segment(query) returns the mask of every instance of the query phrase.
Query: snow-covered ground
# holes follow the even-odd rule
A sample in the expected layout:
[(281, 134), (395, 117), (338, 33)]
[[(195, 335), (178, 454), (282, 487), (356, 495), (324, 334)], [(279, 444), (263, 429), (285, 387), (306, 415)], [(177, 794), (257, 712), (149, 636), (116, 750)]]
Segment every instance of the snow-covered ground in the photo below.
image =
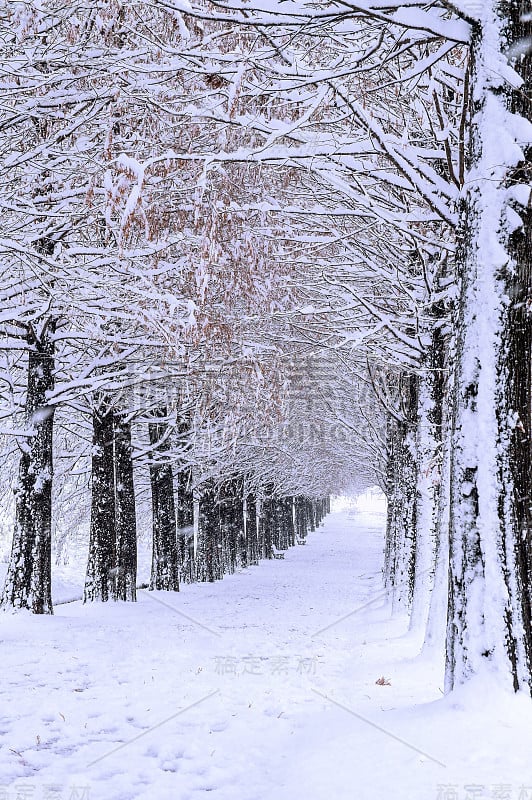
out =
[(406, 632), (405, 619), (391, 619), (380, 588), (384, 517), (350, 510), (332, 514), (306, 544), (288, 551), (285, 560), (267, 562), (214, 584), (186, 585), (179, 594), (141, 592), (138, 604), (83, 605), (78, 602), (57, 606), (55, 617), (34, 617), (27, 613), (0, 617), (2, 658), (0, 741), (0, 797), (11, 800), (127, 800), (191, 800), (207, 795), (214, 800), (465, 800), (469, 798), (532, 800), (531, 701), (523, 695), (515, 696), (479, 681), (450, 697), (442, 698), (442, 667), (427, 658), (416, 658), (420, 642)]

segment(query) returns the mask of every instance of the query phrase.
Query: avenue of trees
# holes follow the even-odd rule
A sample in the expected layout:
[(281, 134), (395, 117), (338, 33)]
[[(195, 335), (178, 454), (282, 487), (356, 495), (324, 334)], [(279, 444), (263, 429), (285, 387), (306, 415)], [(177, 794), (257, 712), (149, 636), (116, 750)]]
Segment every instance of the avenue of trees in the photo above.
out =
[(51, 554), (89, 519), (85, 601), (135, 598), (138, 525), (152, 527), (153, 557), (150, 588), (176, 591), (180, 581), (211, 580), (303, 541), (328, 510), (330, 494), (380, 484), (388, 499), (384, 578), (394, 608), (410, 615), (411, 628), (425, 631), (425, 645), (446, 654), (446, 690), (487, 669), (517, 691), (532, 685), (531, 398), (531, 215), (530, 192), (532, 5), (528, 0), (360, 0), (356, 3), (255, 0), (69, 3), (49, 0), (39, 4), (13, 2), (0, 10), (2, 53), (0, 292), (0, 414), (2, 506), (14, 529), (2, 605), (51, 614)]

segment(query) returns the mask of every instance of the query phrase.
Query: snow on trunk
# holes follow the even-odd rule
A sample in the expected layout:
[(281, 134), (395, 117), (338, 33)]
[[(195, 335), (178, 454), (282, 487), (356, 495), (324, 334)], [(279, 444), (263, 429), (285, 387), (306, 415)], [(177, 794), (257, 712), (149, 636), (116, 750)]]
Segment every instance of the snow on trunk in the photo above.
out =
[(114, 595), (116, 552), (114, 470), (114, 413), (109, 397), (101, 395), (95, 398), (95, 406), (93, 414), (92, 466), (91, 475), (91, 508), (89, 549), (84, 594), (84, 602), (109, 600)]
[(159, 420), (148, 423), (150, 442), (153, 448), (149, 466), (152, 502), (153, 537), (152, 542), (152, 559), (150, 589), (173, 591), (179, 591), (179, 559), (174, 491), (173, 469), (166, 456), (170, 446), (166, 407), (159, 410)]
[(414, 631), (425, 629), (427, 621), (434, 576), (436, 504), (437, 495), (435, 478), (436, 468), (435, 460), (438, 450), (438, 442), (432, 416), (433, 404), (431, 385), (435, 375), (428, 371), (420, 376), (419, 385), (417, 439), (416, 451), (417, 459), (417, 496), (414, 582), (410, 622), (410, 629)]
[(114, 420), (115, 477), (116, 514), (116, 572), (115, 599), (126, 601), (136, 601), (137, 551), (136, 508), (132, 453), (131, 430), (131, 422), (125, 413), (116, 413)]
[[(458, 269), (461, 280), (451, 458), (450, 553), (450, 605), (448, 618), (446, 680), (447, 691), (487, 668), (501, 681), (520, 689), (530, 682), (530, 628), (523, 625), (523, 614), (529, 587), (523, 583), (521, 536), (529, 536), (516, 515), (516, 472), (524, 468), (529, 475), (530, 453), (526, 454), (526, 465), (513, 463), (513, 443), (520, 425), (528, 424), (511, 404), (511, 376), (508, 370), (509, 344), (516, 335), (512, 306), (513, 298), (508, 292), (518, 267), (510, 253), (510, 237), (522, 224), (509, 202), (508, 184), (516, 167), (526, 160), (519, 143), (530, 143), (532, 127), (522, 117), (510, 113), (513, 93), (521, 82), (504, 55), (507, 44), (514, 45), (519, 26), (508, 25), (521, 13), (518, 4), (485, 0), (482, 19), (473, 33), (472, 50), (471, 144), (463, 201)], [(530, 380), (525, 392), (530, 395)]]
[(54, 386), (55, 345), (54, 340), (56, 320), (50, 317), (36, 331), (30, 324), (28, 328), (27, 339), (29, 347), (25, 409), (26, 426), (30, 434), (22, 446), (16, 492), (16, 506), (15, 527), (11, 553), (2, 601), (2, 607), (27, 608), (38, 614), (53, 613), (51, 591), (51, 546), (54, 406), (48, 405), (48, 397)]

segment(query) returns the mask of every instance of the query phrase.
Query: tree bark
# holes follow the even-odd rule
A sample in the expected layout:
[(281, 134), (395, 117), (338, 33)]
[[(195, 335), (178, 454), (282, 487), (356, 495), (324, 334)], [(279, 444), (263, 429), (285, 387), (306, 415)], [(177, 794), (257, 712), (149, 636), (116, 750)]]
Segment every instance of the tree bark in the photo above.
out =
[(295, 530), (293, 514), (293, 497), (286, 497), (281, 499), (280, 503), (280, 507), (282, 522), (282, 549), (286, 549), (295, 545)]
[(192, 478), (192, 472), (191, 468), (179, 469), (177, 476), (178, 492), (177, 519), (179, 528), (186, 528), (192, 526), (194, 521), (193, 516), (193, 501)]
[(251, 565), (258, 565), (260, 556), (257, 520), (257, 506), (255, 494), (248, 493), (246, 500), (246, 536), (247, 558), (247, 563)]
[(242, 480), (235, 478), (226, 482), (220, 489), (219, 508), (223, 558), (223, 570), (230, 574), (234, 573), (237, 566), (241, 561), (240, 557), (241, 538), (244, 532)]
[[(450, 599), (447, 636), (446, 690), (486, 670), (516, 690), (530, 685), (532, 652), (530, 621), (530, 323), (529, 209), (523, 214), (525, 226), (516, 230), (515, 217), (508, 204), (508, 184), (529, 176), (529, 156), (516, 147), (510, 111), (516, 111), (530, 121), (530, 56), (518, 56), (514, 66), (523, 76), (526, 86), (516, 90), (496, 76), (507, 70), (506, 52), (532, 34), (532, 24), (519, 3), (491, 0), (484, 9), (483, 21), (474, 28), (471, 50), (472, 65), (471, 130), (467, 191), (461, 217), (461, 235), (457, 264), (461, 282), (451, 465), (450, 552)], [(513, 165), (500, 156), (512, 155)], [(521, 107), (520, 93), (528, 100)]]
[(417, 456), (417, 490), (415, 562), (410, 623), (410, 630), (426, 630), (431, 596), (433, 587), (437, 545), (437, 531), (442, 448), (442, 409), (443, 395), (441, 388), (443, 381), (442, 371), (436, 366), (437, 360), (434, 350), (438, 347), (438, 356), (443, 356), (443, 347), (439, 348), (440, 338), (436, 329), (429, 352), (427, 362), (427, 369), (422, 370), (419, 379), (416, 452)]
[[(179, 591), (179, 559), (178, 547), (173, 474), (171, 464), (164, 458), (170, 447), (167, 423), (162, 419), (148, 424), (150, 443), (153, 448), (149, 466), (152, 498), (153, 537), (152, 544), (152, 559), (150, 583), (150, 590)], [(164, 419), (167, 414), (167, 409), (160, 409), (159, 416)]]
[[(529, 682), (532, 671), (532, 432), (532, 318), (531, 314), (532, 292), (532, 209), (529, 201), (527, 206), (518, 208), (523, 224), (510, 237), (510, 252), (513, 264), (505, 273), (506, 292), (510, 302), (503, 332), (502, 355), (500, 369), (502, 374), (506, 373), (504, 403), (513, 415), (514, 421), (509, 434), (507, 467), (511, 477), (510, 483), (501, 475), (506, 495), (502, 508), (509, 506), (512, 535), (516, 551), (517, 585), (523, 629), (525, 633), (524, 649)], [(519, 90), (511, 93), (509, 105), (511, 112), (532, 121), (531, 101), (532, 91), (532, 53), (529, 45), (523, 54), (519, 53), (514, 66), (523, 81)], [(520, 1), (501, 4), (507, 20), (505, 35), (511, 43), (531, 42), (532, 34), (532, 3)], [(523, 149), (523, 158), (510, 176), (509, 183), (532, 185), (532, 147)], [(519, 670), (518, 653), (511, 650), (513, 673)]]
[(262, 559), (273, 559), (274, 525), (274, 502), (270, 493), (271, 489), (267, 488), (265, 494), (260, 503), (260, 520), (262, 548)]
[(114, 413), (108, 397), (98, 395), (93, 413), (92, 468), (91, 487), (91, 509), (89, 549), (84, 595), (84, 601), (106, 601), (115, 596), (116, 535), (115, 514), (114, 447)]
[(136, 510), (131, 437), (131, 422), (124, 414), (120, 413), (114, 415), (115, 483), (115, 491), (116, 535), (117, 539), (116, 554), (117, 559), (116, 568), (115, 599), (126, 601), (136, 601), (137, 549), (136, 518)]
[(416, 547), (418, 500), (418, 457), (416, 445), (418, 416), (418, 375), (406, 372), (400, 379), (401, 419), (390, 420), (388, 435), (388, 463), (387, 472), (388, 494), (388, 509), (385, 551), (385, 584), (391, 596), (394, 610), (409, 608), (412, 601), (416, 563)]
[(217, 494), (214, 481), (208, 481), (202, 488), (199, 504), (199, 531), (198, 580), (212, 582), (224, 576), (221, 567), (221, 560), (220, 519)]
[(294, 498), (295, 510), (295, 517), (296, 537), (302, 541), (307, 537), (307, 521), (305, 511), (305, 500), (301, 495)]
[(54, 407), (48, 404), (48, 395), (54, 389), (55, 319), (48, 318), (37, 333), (31, 326), (28, 330), (27, 341), (29, 350), (25, 412), (25, 425), (32, 433), (22, 447), (16, 492), (15, 528), (10, 559), (2, 601), (2, 606), (31, 609), (35, 614), (53, 613), (51, 590), (51, 549)]

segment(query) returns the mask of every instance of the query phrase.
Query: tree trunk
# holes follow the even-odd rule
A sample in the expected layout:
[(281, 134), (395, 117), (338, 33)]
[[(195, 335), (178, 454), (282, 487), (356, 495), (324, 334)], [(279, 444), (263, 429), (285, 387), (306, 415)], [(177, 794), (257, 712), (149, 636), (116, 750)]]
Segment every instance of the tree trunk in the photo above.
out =
[(442, 403), (443, 397), (440, 386), (443, 381), (442, 373), (432, 366), (433, 360), (429, 353), (428, 369), (424, 370), (420, 376), (419, 381), (417, 440), (416, 448), (417, 458), (417, 489), (415, 565), (410, 623), (410, 630), (426, 630), (435, 570), (439, 491), (441, 469)]
[(53, 613), (51, 590), (51, 543), (54, 407), (48, 404), (48, 396), (54, 387), (54, 359), (55, 353), (54, 336), (56, 324), (55, 319), (49, 319), (43, 324), (39, 335), (30, 327), (28, 333), (29, 350), (25, 412), (25, 423), (31, 434), (22, 446), (16, 494), (15, 528), (10, 559), (2, 601), (2, 606), (31, 609), (35, 614)]
[(214, 481), (208, 481), (202, 488), (199, 505), (199, 553), (198, 557), (199, 565), (198, 580), (212, 582), (223, 577), (221, 566), (220, 542), (220, 519), (217, 494)]
[(193, 507), (192, 472), (191, 468), (179, 469), (177, 476), (178, 492), (177, 519), (179, 528), (185, 528), (190, 527), (194, 524), (193, 513)]
[(307, 534), (307, 523), (305, 511), (305, 501), (302, 496), (298, 496), (294, 499), (295, 511), (295, 523), (296, 535), (299, 540), (303, 541)]
[[(449, 524), (450, 502), (450, 465), (451, 433), (448, 409), (443, 415), (442, 424), (443, 446), (440, 474), (440, 484), (438, 488), (438, 498), (435, 551), (435, 568), (423, 649), (426, 652), (430, 651), (440, 654), (445, 654), (446, 631), (449, 587)], [(445, 397), (450, 399), (447, 392)]]
[(316, 506), (316, 515), (317, 527), (321, 526), (324, 514), (323, 513), (323, 503), (322, 498), (318, 498), (315, 502)]
[[(528, 154), (520, 154), (514, 138), (514, 123), (506, 111), (515, 110), (530, 119), (528, 100), (521, 111), (519, 94), (528, 99), (530, 88), (530, 54), (519, 56), (515, 66), (524, 76), (526, 85), (517, 91), (496, 76), (508, 69), (505, 53), (532, 33), (531, 15), (522, 15), (522, 3), (487, 1), (482, 20), (474, 30), (472, 44), (471, 136), (466, 196), (461, 217), (461, 236), (457, 264), (461, 280), (451, 468), (450, 551), (450, 601), (447, 637), (446, 690), (487, 669), (502, 685), (511, 684), (515, 690), (530, 685), (531, 668), (530, 591), (530, 316), (528, 309), (530, 294), (530, 210), (524, 214), (526, 228), (516, 231), (515, 213), (509, 209), (507, 185), (525, 176), (529, 183)], [(503, 162), (510, 153), (512, 164)]]
[(251, 565), (258, 565), (260, 556), (257, 520), (257, 506), (256, 499), (254, 494), (248, 493), (246, 500), (246, 536), (247, 558), (247, 563)]
[(137, 549), (136, 520), (136, 510), (132, 455), (131, 432), (131, 422), (122, 414), (115, 414), (114, 421), (115, 475), (115, 521), (117, 542), (116, 547), (116, 568), (115, 599), (126, 601), (136, 601)]
[(223, 548), (223, 571), (231, 574), (235, 572), (237, 566), (240, 562), (240, 554), (241, 540), (244, 530), (242, 487), (242, 481), (238, 479), (231, 479), (224, 484), (220, 491), (220, 498), (219, 502), (221, 535)]
[(286, 549), (295, 545), (295, 530), (293, 514), (293, 497), (286, 497), (281, 499), (280, 503), (280, 507), (282, 519), (282, 549)]
[(271, 500), (271, 506), (270, 504), (272, 523), (272, 541), (276, 548), (280, 550), (288, 549), (287, 547), (284, 524), (285, 526), (284, 509), (284, 499), (274, 496)]
[(267, 555), (267, 549), (268, 545), (267, 538), (267, 533), (264, 515), (264, 508), (265, 498), (257, 496), (256, 499), (256, 510), (257, 514), (256, 518), (258, 550), (258, 560), (272, 557), (271, 555)]
[(395, 579), (394, 573), (398, 512), (397, 508), (398, 498), (398, 482), (396, 472), (397, 461), (396, 450), (398, 443), (398, 428), (396, 419), (389, 416), (387, 420), (386, 441), (386, 486), (387, 512), (384, 557), (384, 585), (390, 597)]
[(195, 570), (193, 546), (194, 504), (192, 467), (186, 467), (179, 470), (177, 474), (177, 483), (178, 499), (177, 506), (178, 550), (181, 567), (180, 568), (181, 579), (190, 584), (195, 578)]
[(306, 508), (307, 514), (308, 526), (311, 532), (314, 532), (316, 529), (316, 522), (314, 512), (314, 508), (312, 499), (308, 498), (306, 500)]
[(260, 505), (260, 520), (262, 547), (262, 559), (273, 559), (274, 515), (274, 502), (267, 489), (265, 495), (262, 499)]
[[(153, 538), (152, 543), (152, 560), (150, 584), (150, 590), (179, 591), (179, 558), (177, 537), (176, 514), (174, 499), (174, 486), (172, 468), (165, 456), (170, 447), (167, 422), (163, 420), (149, 422), (149, 439), (153, 448), (149, 466), (152, 498)], [(165, 418), (167, 414), (167, 409), (160, 409), (159, 417)]]
[(84, 601), (106, 601), (115, 594), (116, 537), (115, 514), (114, 447), (114, 413), (107, 397), (99, 395), (96, 399), (96, 406), (93, 413), (92, 474), (91, 483), (91, 509), (89, 550), (84, 595)]
[(416, 447), (418, 391), (418, 375), (405, 373), (400, 380), (401, 409), (402, 419), (390, 420), (388, 436), (388, 463), (387, 472), (388, 494), (388, 510), (385, 552), (385, 584), (391, 596), (394, 610), (405, 610), (409, 608), (412, 600), (415, 574), (418, 498), (418, 456)]
[[(507, 467), (512, 477), (508, 484), (502, 474), (503, 486), (507, 491), (506, 504), (511, 510), (509, 521), (512, 527), (512, 539), (515, 543), (517, 568), (517, 585), (524, 636), (528, 678), (532, 688), (530, 677), (532, 672), (532, 476), (532, 319), (530, 311), (532, 292), (532, 209), (529, 201), (525, 208), (518, 208), (523, 224), (510, 237), (510, 252), (514, 266), (506, 271), (505, 278), (507, 295), (511, 300), (503, 333), (501, 373), (506, 375), (504, 405), (513, 412), (515, 424), (511, 428), (508, 444), (509, 453)], [(524, 83), (519, 90), (512, 92), (509, 104), (511, 112), (532, 121), (530, 98), (532, 94), (532, 53), (529, 45), (524, 54), (518, 53), (515, 67)], [(506, 35), (511, 43), (531, 42), (532, 33), (532, 1), (501, 4), (508, 21)], [(510, 177), (509, 183), (532, 184), (532, 146), (524, 149), (522, 160)], [(513, 671), (517, 673), (519, 666), (516, 654), (512, 656)]]

